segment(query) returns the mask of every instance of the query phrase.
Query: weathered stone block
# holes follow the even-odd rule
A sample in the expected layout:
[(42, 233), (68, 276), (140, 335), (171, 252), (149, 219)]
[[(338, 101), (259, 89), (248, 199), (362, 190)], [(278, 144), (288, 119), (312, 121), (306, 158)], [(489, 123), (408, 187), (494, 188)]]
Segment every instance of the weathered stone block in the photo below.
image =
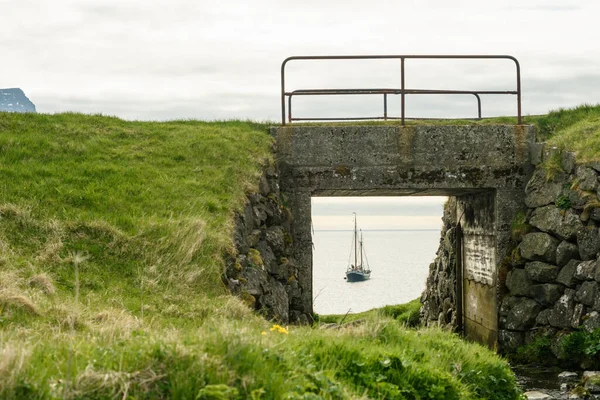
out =
[(572, 209), (562, 210), (553, 205), (548, 205), (546, 206), (535, 209), (529, 221), (530, 224), (535, 227), (544, 232), (553, 234), (565, 240), (571, 240), (575, 239), (577, 233), (583, 226), (581, 221), (576, 213)]
[(579, 249), (580, 255), (582, 260), (588, 260), (595, 259), (597, 255), (600, 250), (600, 236), (597, 227), (593, 226), (586, 226), (577, 233), (577, 244)]
[(266, 224), (269, 226), (282, 225), (285, 219), (285, 216), (283, 210), (280, 206), (278, 202), (273, 199), (272, 196), (266, 199), (266, 211), (267, 215)]
[(594, 280), (596, 273), (596, 268), (597, 264), (596, 260), (589, 260), (587, 261), (583, 261), (578, 264), (574, 275), (576, 279), (583, 280)]
[(556, 282), (560, 283), (571, 288), (575, 287), (578, 282), (575, 276), (577, 270), (577, 266), (582, 262), (580, 260), (572, 259), (561, 269), (556, 280)]
[(545, 393), (538, 391), (533, 390), (535, 391), (526, 391), (524, 394), (525, 398), (529, 400), (552, 400), (551, 396)]
[(569, 174), (573, 173), (574, 170), (576, 166), (576, 157), (574, 152), (564, 151), (562, 151), (561, 166), (564, 171)]
[(281, 283), (271, 277), (268, 282), (270, 289), (270, 291), (260, 298), (261, 305), (266, 310), (267, 318), (275, 320), (282, 323), (289, 323), (289, 300), (285, 288)]
[(551, 309), (545, 309), (540, 312), (536, 318), (536, 320), (535, 324), (538, 326), (544, 326), (549, 324), (548, 320), (549, 316), (552, 311)]
[(249, 235), (252, 231), (254, 227), (253, 212), (253, 210), (252, 205), (250, 201), (247, 201), (244, 206), (241, 216), (243, 223), (246, 235)]
[(568, 198), (570, 203), (570, 207), (577, 210), (583, 210), (587, 203), (591, 201), (596, 196), (592, 193), (579, 190), (570, 189), (566, 192), (568, 193)]
[(543, 162), (543, 158), (544, 148), (546, 144), (545, 142), (532, 142), (534, 143), (530, 143), (529, 148), (530, 159), (532, 164), (537, 166), (537, 165), (542, 163)]
[(259, 251), (261, 259), (262, 259), (264, 267), (268, 272), (277, 266), (277, 258), (268, 244), (264, 240), (260, 240), (256, 248)]
[(507, 330), (522, 331), (532, 328), (535, 323), (536, 319), (542, 307), (534, 300), (526, 298), (521, 298), (521, 301), (512, 308), (507, 317), (506, 324)]
[(600, 328), (600, 313), (596, 311), (592, 311), (584, 316), (583, 319), (584, 319), (583, 326), (588, 332), (591, 332), (599, 328)]
[(270, 274), (276, 279), (282, 282), (282, 283), (286, 283), (288, 281), (289, 277), (289, 267), (290, 265), (288, 260), (284, 258), (283, 262), (277, 263), (271, 266)]
[(547, 233), (539, 232), (531, 233), (524, 236), (522, 241), (519, 245), (521, 256), (526, 259), (536, 261), (544, 261), (552, 264), (556, 264), (556, 250), (560, 242), (560, 241)]
[(499, 315), (502, 316), (507, 316), (511, 309), (520, 301), (518, 297), (512, 296), (505, 296), (503, 300), (502, 301), (499, 311)]
[(264, 290), (268, 285), (269, 278), (267, 272), (254, 268), (250, 267), (243, 270), (243, 275), (245, 279), (245, 282), (242, 282), (241, 287), (245, 290), (250, 294), (254, 296), (259, 296), (263, 294)]
[(254, 228), (259, 228), (265, 224), (267, 218), (266, 207), (263, 203), (258, 203), (252, 208), (253, 214)]
[(584, 305), (582, 304), (576, 304), (574, 308), (574, 311), (571, 323), (571, 327), (574, 329), (578, 328), (581, 324), (581, 320), (583, 315), (584, 309)]
[(532, 283), (524, 269), (514, 269), (508, 273), (506, 281), (506, 285), (510, 292), (512, 296), (525, 296), (529, 295), (529, 289)]
[(578, 166), (576, 169), (576, 175), (579, 189), (585, 191), (595, 191), (598, 187), (598, 176), (595, 170), (591, 168), (584, 166)]
[(558, 246), (556, 251), (557, 265), (561, 267), (565, 266), (570, 260), (575, 259), (579, 259), (579, 250), (576, 245), (567, 241), (562, 241)]
[(581, 303), (588, 306), (593, 306), (596, 296), (598, 292), (598, 283), (594, 281), (587, 281), (583, 282), (576, 294), (576, 300)]
[(564, 293), (555, 304), (548, 318), (549, 325), (559, 328), (567, 328), (571, 326), (572, 316), (574, 311), (575, 303), (575, 291), (570, 289), (566, 289)]
[(525, 270), (528, 276), (532, 281), (547, 283), (555, 281), (557, 277), (559, 272), (559, 268), (557, 266), (537, 261), (536, 261), (525, 264)]
[(279, 226), (274, 226), (268, 228), (265, 233), (265, 239), (267, 243), (272, 250), (276, 257), (281, 257), (284, 253), (284, 249), (285, 245), (284, 240), (284, 234), (283, 229)]
[(546, 306), (554, 304), (561, 296), (563, 294), (564, 288), (562, 285), (556, 284), (537, 284), (539, 285), (534, 285), (529, 288), (529, 296), (535, 300), (539, 303)]
[(261, 195), (266, 197), (271, 191), (269, 183), (265, 174), (263, 174), (260, 179), (258, 188)]
[(518, 332), (506, 330), (500, 330), (498, 333), (498, 338), (501, 348), (505, 351), (514, 351), (518, 348), (524, 344), (524, 332)]
[(525, 200), (526, 205), (530, 208), (534, 208), (544, 206), (553, 203), (560, 194), (566, 180), (561, 175), (555, 181), (547, 182), (544, 170), (540, 168), (535, 170), (532, 177), (527, 184), (525, 191), (526, 195)]
[(261, 239), (262, 231), (258, 229), (255, 229), (251, 231), (251, 232), (248, 236), (248, 246), (254, 248), (255, 248)]

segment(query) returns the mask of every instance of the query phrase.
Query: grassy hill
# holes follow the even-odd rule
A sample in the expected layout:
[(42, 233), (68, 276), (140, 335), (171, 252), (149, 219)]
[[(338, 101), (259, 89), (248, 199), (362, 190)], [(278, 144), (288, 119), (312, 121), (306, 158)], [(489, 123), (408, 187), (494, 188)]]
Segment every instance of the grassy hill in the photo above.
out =
[(220, 280), (223, 253), (231, 250), (232, 216), (257, 183), (262, 163), (270, 158), (271, 139), (265, 125), (238, 121), (209, 123), (193, 121), (157, 122), (128, 122), (109, 117), (72, 114), (49, 115), (0, 113), (0, 399), (70, 398), (287, 399), (515, 399), (519, 395), (506, 362), (484, 348), (437, 329), (412, 330), (406, 327), (393, 310), (374, 311), (365, 315), (361, 323), (352, 323), (340, 329), (320, 329), (316, 327), (280, 327), (260, 318), (227, 293)]

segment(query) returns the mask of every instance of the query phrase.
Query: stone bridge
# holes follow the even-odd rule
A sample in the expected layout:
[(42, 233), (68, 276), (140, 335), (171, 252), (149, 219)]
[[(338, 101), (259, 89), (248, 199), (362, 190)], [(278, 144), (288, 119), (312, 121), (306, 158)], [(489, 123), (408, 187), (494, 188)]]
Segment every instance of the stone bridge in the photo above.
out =
[(458, 298), (456, 308), (462, 316), (458, 324), (469, 338), (494, 346), (498, 335), (498, 298), (501, 285), (499, 274), (501, 261), (509, 249), (511, 237), (511, 222), (515, 213), (524, 208), (524, 187), (532, 170), (529, 153), (530, 144), (535, 140), (534, 127), (519, 125), (477, 125), (459, 126), (437, 125), (409, 126), (288, 126), (273, 128), (271, 132), (276, 140), (277, 163), (280, 173), (280, 188), (294, 216), (292, 224), (293, 254), (299, 266), (298, 282), (302, 291), (302, 309), (307, 315), (313, 311), (312, 271), (311, 196), (414, 196), (439, 195), (457, 197), (456, 219), (461, 226), (460, 255), (456, 269)]

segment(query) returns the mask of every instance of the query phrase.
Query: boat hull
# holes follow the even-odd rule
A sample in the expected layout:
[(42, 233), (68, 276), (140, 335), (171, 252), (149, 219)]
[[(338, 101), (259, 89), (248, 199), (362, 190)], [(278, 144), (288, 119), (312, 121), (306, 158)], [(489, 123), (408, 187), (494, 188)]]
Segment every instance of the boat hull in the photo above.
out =
[(347, 271), (346, 274), (346, 278), (348, 282), (355, 282), (368, 280), (370, 277), (370, 272), (352, 271)]

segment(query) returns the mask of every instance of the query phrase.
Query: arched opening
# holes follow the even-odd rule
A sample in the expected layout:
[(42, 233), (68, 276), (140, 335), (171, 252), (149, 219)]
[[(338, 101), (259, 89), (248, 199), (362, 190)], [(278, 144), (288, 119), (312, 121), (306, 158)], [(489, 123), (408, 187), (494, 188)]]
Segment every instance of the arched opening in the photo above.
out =
[[(312, 197), (313, 287), (313, 308), (316, 313), (324, 315), (333, 314), (356, 313), (379, 307), (406, 303), (419, 297), (425, 288), (429, 267), (439, 247), (443, 208), (446, 197), (436, 196), (402, 197)], [(347, 279), (346, 272), (349, 266), (362, 264), (370, 267), (371, 272), (366, 280), (351, 282), (352, 278)], [(356, 216), (359, 238), (354, 238), (354, 212)], [(361, 253), (361, 238), (363, 243)]]

